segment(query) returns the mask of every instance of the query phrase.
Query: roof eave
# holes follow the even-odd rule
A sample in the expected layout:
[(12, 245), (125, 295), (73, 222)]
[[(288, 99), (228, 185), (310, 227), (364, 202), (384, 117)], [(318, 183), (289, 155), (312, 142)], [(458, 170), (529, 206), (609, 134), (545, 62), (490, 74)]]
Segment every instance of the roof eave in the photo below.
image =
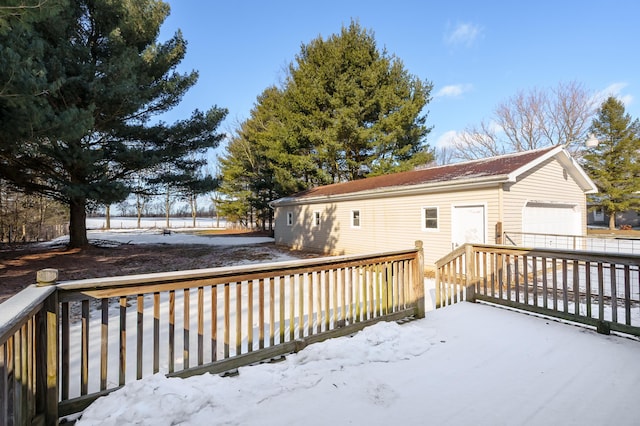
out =
[(580, 187), (585, 194), (589, 194), (598, 192), (596, 185), (589, 177), (584, 170), (562, 145), (558, 146), (509, 174), (509, 182), (516, 182), (521, 175), (551, 158), (556, 157), (557, 161), (564, 167)]
[(458, 189), (471, 189), (497, 185), (508, 181), (508, 175), (503, 174), (501, 175), (487, 176), (478, 178), (450, 181), (443, 184), (443, 182), (435, 182), (422, 184), (401, 186), (393, 186), (380, 188), (352, 193), (312, 197), (286, 197), (275, 200), (269, 204), (273, 207), (278, 207), (294, 205), (311, 204), (316, 204), (320, 203), (379, 198), (386, 197), (390, 192), (395, 196), (405, 196), (419, 194), (426, 192), (435, 193), (444, 192), (453, 188)]

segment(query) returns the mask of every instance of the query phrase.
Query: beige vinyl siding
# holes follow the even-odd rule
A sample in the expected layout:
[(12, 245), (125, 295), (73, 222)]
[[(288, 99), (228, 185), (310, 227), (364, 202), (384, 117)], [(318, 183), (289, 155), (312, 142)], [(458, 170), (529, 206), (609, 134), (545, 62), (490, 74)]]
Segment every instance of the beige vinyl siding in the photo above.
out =
[(556, 160), (552, 158), (536, 167), (520, 177), (516, 183), (510, 185), (506, 185), (503, 194), (504, 204), (504, 214), (503, 227), (506, 232), (522, 232), (522, 218), (523, 210), (527, 202), (532, 201), (553, 202), (575, 204), (579, 206), (581, 213), (583, 234), (586, 234), (586, 198), (583, 191), (566, 171)]
[[(298, 206), (282, 206), (276, 208), (276, 221), (286, 223), (286, 215), (288, 211), (293, 211), (293, 226), (276, 226), (276, 243), (297, 248), (303, 248), (333, 254), (349, 254), (404, 249), (413, 247), (416, 240), (423, 240), (425, 250), (425, 266), (431, 266), (438, 259), (451, 251), (451, 236), (452, 230), (451, 215), (453, 206), (485, 204), (487, 242), (491, 243), (495, 241), (495, 224), (498, 218), (497, 212), (498, 192), (495, 188), (396, 197), (374, 198), (332, 203), (321, 203)], [(437, 207), (439, 215), (438, 220), (438, 230), (423, 230), (423, 207)], [(353, 210), (360, 210), (360, 228), (353, 228), (351, 224)], [(321, 227), (312, 227), (313, 215), (315, 211), (322, 211)]]

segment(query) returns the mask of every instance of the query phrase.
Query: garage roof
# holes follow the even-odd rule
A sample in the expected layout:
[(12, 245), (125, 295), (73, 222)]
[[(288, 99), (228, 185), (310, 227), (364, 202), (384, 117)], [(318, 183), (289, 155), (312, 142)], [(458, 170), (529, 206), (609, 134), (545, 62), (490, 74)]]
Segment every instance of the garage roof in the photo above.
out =
[(273, 205), (307, 201), (318, 198), (331, 198), (351, 195), (393, 190), (416, 186), (439, 186), (443, 187), (464, 184), (476, 185), (499, 181), (506, 182), (515, 182), (517, 177), (546, 160), (555, 156), (574, 178), (586, 193), (595, 191), (595, 186), (582, 169), (570, 156), (562, 146), (552, 146), (546, 148), (510, 154), (448, 165), (433, 167), (339, 183), (312, 188), (275, 201)]

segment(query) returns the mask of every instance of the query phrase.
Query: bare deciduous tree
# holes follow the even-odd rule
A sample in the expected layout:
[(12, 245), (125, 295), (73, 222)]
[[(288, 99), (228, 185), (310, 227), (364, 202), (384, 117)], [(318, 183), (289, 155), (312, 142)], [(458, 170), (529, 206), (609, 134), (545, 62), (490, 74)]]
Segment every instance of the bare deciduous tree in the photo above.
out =
[(489, 122), (483, 121), (479, 126), (471, 126), (457, 136), (452, 145), (454, 151), (453, 158), (460, 160), (471, 160), (509, 153), (541, 148), (547, 146), (565, 144), (572, 153), (579, 154), (583, 147), (582, 140), (586, 138), (587, 130), (596, 110), (597, 104), (593, 95), (582, 84), (574, 82), (560, 84), (547, 90), (533, 89), (529, 91), (521, 91), (496, 107), (492, 118)]

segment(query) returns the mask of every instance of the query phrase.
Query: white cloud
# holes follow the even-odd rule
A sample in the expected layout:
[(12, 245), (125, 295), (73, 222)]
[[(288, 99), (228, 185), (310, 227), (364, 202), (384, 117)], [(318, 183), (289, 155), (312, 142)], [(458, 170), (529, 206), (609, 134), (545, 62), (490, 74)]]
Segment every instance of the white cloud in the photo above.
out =
[(476, 39), (480, 37), (482, 32), (482, 28), (476, 24), (466, 23), (458, 23), (452, 30), (447, 32), (444, 37), (445, 43), (449, 45), (463, 45), (469, 47), (474, 43)]
[(450, 130), (441, 135), (440, 136), (437, 140), (435, 146), (438, 148), (444, 148), (452, 146), (453, 142), (458, 138), (458, 132), (454, 130)]
[(456, 97), (461, 95), (466, 92), (470, 91), (472, 88), (472, 84), (459, 84), (455, 85), (448, 85), (441, 88), (433, 97)]
[(604, 89), (598, 92), (594, 95), (594, 99), (598, 106), (603, 102), (611, 95), (624, 103), (625, 107), (629, 107), (632, 103), (634, 99), (633, 95), (623, 93), (623, 90), (629, 85), (625, 82), (616, 82), (611, 84)]

